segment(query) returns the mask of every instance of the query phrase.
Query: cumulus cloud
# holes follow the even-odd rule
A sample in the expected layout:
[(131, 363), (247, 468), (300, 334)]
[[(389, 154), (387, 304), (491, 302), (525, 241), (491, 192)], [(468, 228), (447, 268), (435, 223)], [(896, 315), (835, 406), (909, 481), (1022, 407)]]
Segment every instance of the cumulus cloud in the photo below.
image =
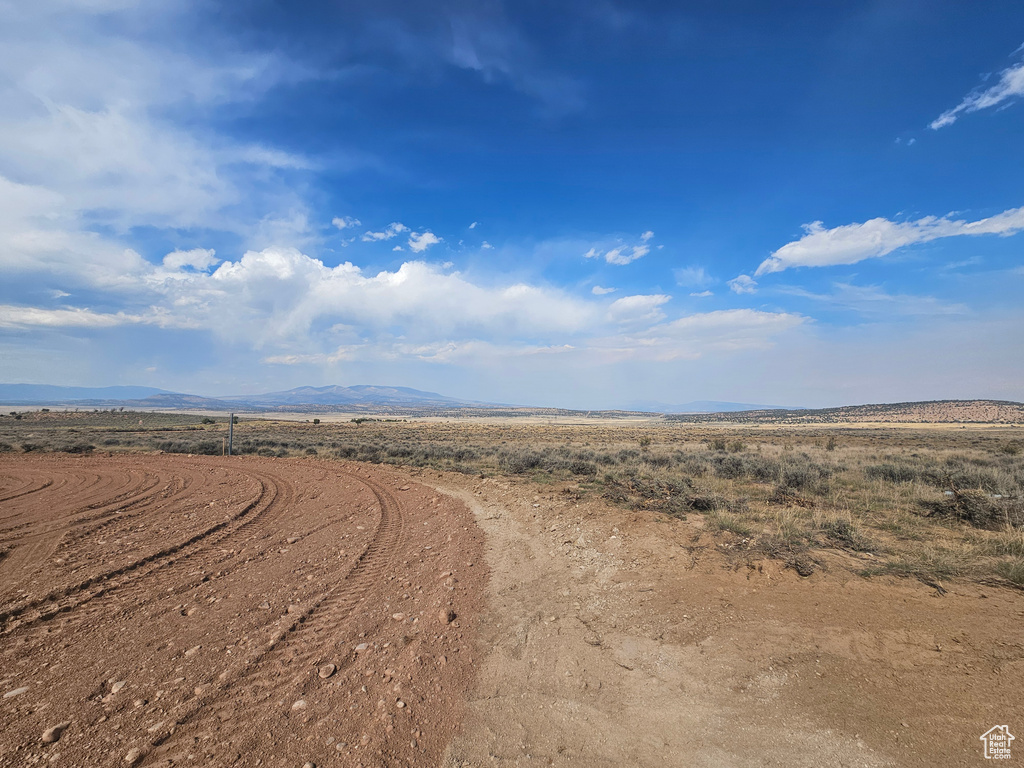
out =
[(163, 259), (164, 267), (175, 270), (187, 267), (205, 271), (216, 265), (220, 261), (216, 258), (214, 249), (194, 249), (187, 251), (175, 251), (166, 255)]
[(862, 223), (850, 224), (827, 230), (820, 220), (804, 226), (805, 234), (799, 239), (781, 247), (759, 265), (755, 277), (796, 267), (815, 267), (853, 264), (866, 259), (885, 256), (902, 247), (949, 237), (992, 234), (1008, 236), (1024, 230), (1024, 207), (1008, 210), (994, 216), (976, 221), (930, 216), (913, 221), (894, 222), (884, 218), (875, 218)]
[(691, 292), (689, 295), (692, 297), (709, 297), (714, 295), (712, 291), (708, 290), (706, 290), (699, 292)]
[(757, 282), (746, 274), (742, 274), (728, 281), (729, 289), (737, 294), (752, 294), (756, 292), (757, 286)]
[(607, 287), (603, 287), (599, 285), (596, 285), (592, 287), (591, 291), (593, 295), (604, 295), (615, 292), (616, 290), (615, 288)]
[(428, 230), (422, 233), (411, 232), (408, 242), (409, 249), (416, 253), (421, 253), (431, 246), (440, 243), (441, 239)]
[(468, 228), (471, 229), (475, 229), (478, 225), (479, 224), (477, 221), (473, 221), (469, 226)]
[(654, 234), (652, 230), (648, 230), (641, 234), (641, 238), (640, 238), (642, 242), (646, 242), (653, 238)]
[(492, 249), (495, 247), (492, 245), (487, 241), (483, 241), (481, 245), (481, 249), (488, 250)]
[(345, 216), (343, 217), (336, 217), (332, 219), (332, 223), (337, 229), (342, 230), (349, 228), (361, 226), (361, 221), (353, 217)]
[(410, 229), (400, 222), (392, 222), (383, 230), (378, 232), (368, 231), (364, 233), (361, 239), (366, 242), (389, 240), (404, 232), (408, 232)]
[[(608, 305), (601, 292), (585, 299), (551, 287), (515, 282), (483, 285), (441, 266), (410, 260), (394, 270), (370, 272), (348, 262), (332, 267), (295, 249), (277, 247), (247, 252), (237, 260), (222, 261), (213, 271), (172, 269), (143, 261), (115, 283), (91, 284), (111, 310), (98, 311), (87, 308), (0, 306), (0, 327), (100, 333), (117, 326), (135, 325), (187, 330), (208, 334), (226, 343), (260, 352), (263, 362), (284, 365), (328, 365), (341, 360), (379, 361), (413, 359), (436, 363), (477, 364), (472, 354), (496, 353), (496, 359), (516, 355), (583, 355), (595, 363), (618, 359), (672, 359), (702, 354), (708, 349), (743, 348), (753, 337), (749, 320), (777, 329), (793, 324), (790, 318), (773, 327), (759, 314), (731, 326), (717, 320), (705, 326), (691, 315), (687, 325), (674, 326), (664, 309), (672, 297), (661, 294), (624, 296)], [(223, 323), (224, 308), (229, 306), (235, 322)], [(706, 344), (700, 338), (704, 326), (712, 330)], [(209, 261), (195, 255), (190, 260), (204, 265)]]
[(937, 130), (952, 124), (962, 115), (997, 106), (1010, 99), (1024, 95), (1024, 61), (1002, 71), (996, 83), (988, 88), (978, 89), (970, 93), (956, 106), (943, 113), (928, 125), (933, 130)]

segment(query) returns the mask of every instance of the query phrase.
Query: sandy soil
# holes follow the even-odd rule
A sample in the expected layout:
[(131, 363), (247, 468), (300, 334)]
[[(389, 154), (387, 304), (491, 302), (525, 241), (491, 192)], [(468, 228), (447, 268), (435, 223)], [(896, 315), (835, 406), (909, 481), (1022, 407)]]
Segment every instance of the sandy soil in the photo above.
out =
[(701, 529), (699, 515), (684, 522), (580, 499), (570, 484), (547, 486), (438, 473), (315, 461), (161, 456), (78, 458), (28, 455), (0, 461), (0, 766), (180, 765), (369, 766), (956, 766), (982, 763), (980, 735), (998, 723), (1018, 733), (1024, 680), (1024, 593), (1005, 589), (946, 583), (946, 594), (917, 582), (859, 578), (857, 554), (831, 551), (808, 578), (773, 561), (752, 561)]
[(482, 536), (463, 506), (393, 474), (352, 465), (295, 460), (192, 458), (166, 455), (121, 458), (17, 457), (0, 461), (0, 579), (0, 765), (354, 765), (436, 765), (459, 722), (474, 667), (472, 639), (487, 569), (481, 559)]
[(867, 580), (851, 574), (852, 556), (839, 552), (822, 560), (825, 568), (806, 578), (774, 561), (747, 562), (701, 531), (699, 520), (681, 521), (579, 501), (563, 485), (541, 495), (503, 481), (466, 480), (427, 472), (434, 482), (471, 506), (488, 537), (487, 558), (493, 568), (481, 639), (485, 654), (465, 724), (444, 759), (449, 768), (476, 766), (954, 766), (983, 763), (981, 734), (998, 723), (1024, 730), (1020, 706), (1024, 680), (1024, 596), (1018, 591), (946, 584), (946, 595), (915, 581)]

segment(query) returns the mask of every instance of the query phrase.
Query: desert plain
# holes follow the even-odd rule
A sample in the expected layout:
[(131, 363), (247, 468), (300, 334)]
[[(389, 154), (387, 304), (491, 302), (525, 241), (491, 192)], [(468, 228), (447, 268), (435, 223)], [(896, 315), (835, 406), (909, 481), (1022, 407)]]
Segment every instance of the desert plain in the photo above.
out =
[(0, 766), (234, 765), (247, 766), (950, 766), (983, 764), (981, 735), (997, 724), (1019, 729), (1024, 670), (1023, 430), (1012, 423), (719, 423), (646, 419), (366, 419), (338, 421), (242, 419), (234, 427), (234, 456), (225, 456), (226, 418), (199, 414), (28, 412), (0, 421)]

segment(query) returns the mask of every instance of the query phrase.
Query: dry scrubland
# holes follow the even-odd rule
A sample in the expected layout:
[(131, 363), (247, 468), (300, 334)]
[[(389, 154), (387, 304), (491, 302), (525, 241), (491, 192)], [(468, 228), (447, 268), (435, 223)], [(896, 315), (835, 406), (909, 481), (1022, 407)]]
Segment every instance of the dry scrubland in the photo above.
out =
[[(782, 425), (726, 426), (663, 420), (624, 424), (553, 424), (387, 421), (333, 424), (242, 419), (235, 427), (235, 453), (275, 457), (312, 456), (446, 470), (487, 477), (516, 476), (575, 498), (600, 499), (625, 508), (648, 510), (700, 524), (719, 548), (740, 563), (773, 557), (804, 576), (823, 566), (822, 551), (843, 552), (851, 569), (866, 577), (887, 574), (915, 577), (942, 590), (941, 580), (960, 579), (1024, 588), (1024, 431), (1012, 425), (964, 425), (877, 427)], [(0, 452), (64, 451), (69, 453), (154, 451), (220, 455), (227, 430), (226, 419), (181, 414), (34, 412), (0, 417)]]

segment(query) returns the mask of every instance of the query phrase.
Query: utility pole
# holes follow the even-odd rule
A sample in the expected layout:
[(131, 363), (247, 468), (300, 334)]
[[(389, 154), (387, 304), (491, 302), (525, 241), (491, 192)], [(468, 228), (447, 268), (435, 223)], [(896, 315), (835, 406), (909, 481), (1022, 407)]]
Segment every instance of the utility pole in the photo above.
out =
[(233, 440), (233, 435), (234, 413), (231, 413), (229, 420), (229, 429), (228, 442), (227, 453), (229, 456), (232, 455)]

